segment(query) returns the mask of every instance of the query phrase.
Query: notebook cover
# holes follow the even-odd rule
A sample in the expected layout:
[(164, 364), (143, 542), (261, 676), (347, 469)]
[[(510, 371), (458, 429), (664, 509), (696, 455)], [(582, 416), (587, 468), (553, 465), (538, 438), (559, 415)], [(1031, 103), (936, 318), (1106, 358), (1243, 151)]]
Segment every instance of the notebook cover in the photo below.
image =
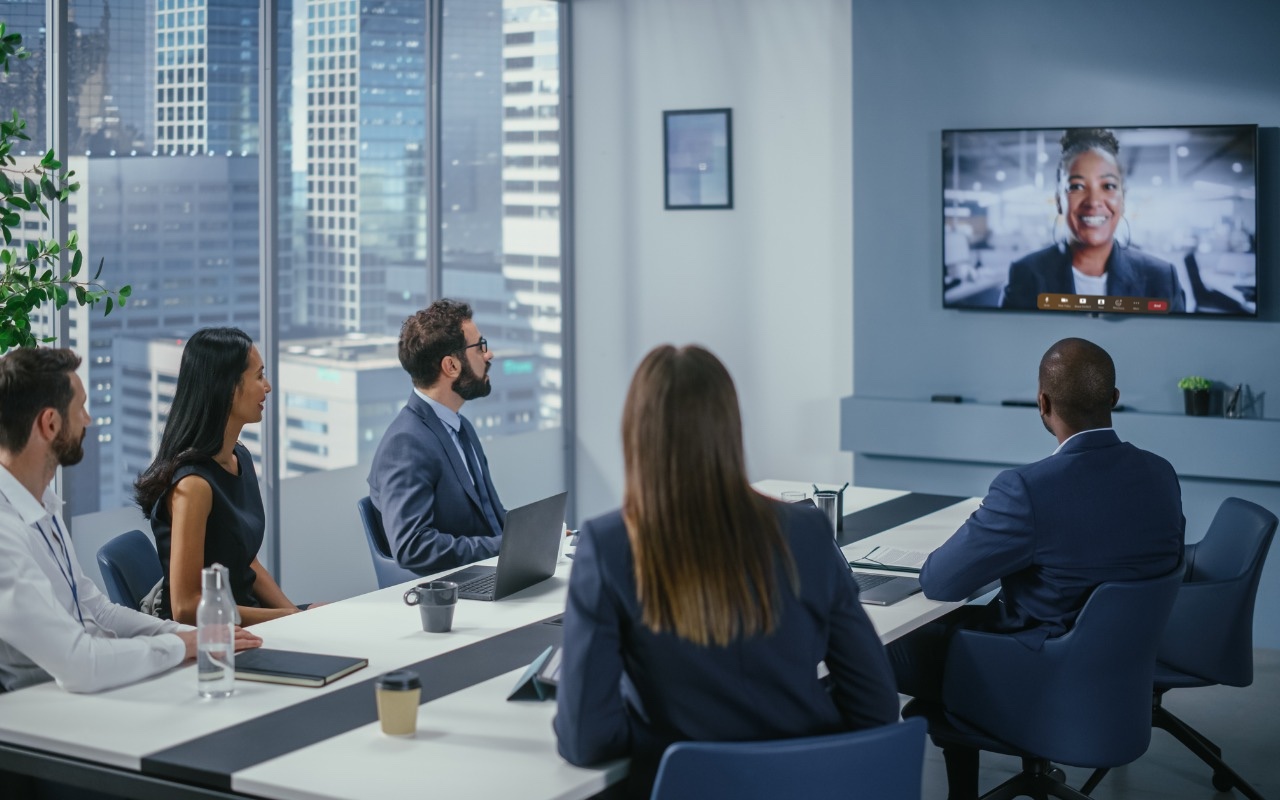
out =
[(259, 648), (240, 652), (235, 655), (235, 669), (237, 678), (246, 680), (316, 687), (325, 685), (368, 665), (368, 659)]

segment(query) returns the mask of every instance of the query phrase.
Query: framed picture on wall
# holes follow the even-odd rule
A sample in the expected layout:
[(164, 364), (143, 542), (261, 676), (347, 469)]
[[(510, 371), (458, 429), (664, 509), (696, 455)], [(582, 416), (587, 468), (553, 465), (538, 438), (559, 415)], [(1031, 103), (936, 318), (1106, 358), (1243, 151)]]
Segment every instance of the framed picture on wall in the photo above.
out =
[(666, 210), (719, 209), (733, 209), (731, 108), (664, 111), (664, 201)]

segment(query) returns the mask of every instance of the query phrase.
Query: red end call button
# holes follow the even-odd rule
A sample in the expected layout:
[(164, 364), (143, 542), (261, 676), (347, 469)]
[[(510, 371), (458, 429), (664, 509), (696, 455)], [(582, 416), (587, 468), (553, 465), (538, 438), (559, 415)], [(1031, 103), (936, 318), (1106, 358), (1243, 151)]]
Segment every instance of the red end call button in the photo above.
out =
[(1160, 300), (1149, 300), (1147, 303), (1147, 307), (1149, 311), (1167, 311), (1169, 306), (1168, 301)]

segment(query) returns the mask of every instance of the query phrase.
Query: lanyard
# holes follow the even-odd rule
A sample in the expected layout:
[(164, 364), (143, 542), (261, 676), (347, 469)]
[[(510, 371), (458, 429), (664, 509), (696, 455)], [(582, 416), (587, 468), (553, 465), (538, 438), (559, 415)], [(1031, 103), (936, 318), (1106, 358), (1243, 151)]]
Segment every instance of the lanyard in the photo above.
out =
[(64, 571), (63, 563), (59, 561), (50, 538), (39, 524), (35, 522), (35, 527), (41, 533), (52, 556), (69, 588), (76, 607), (76, 613), (83, 628), (84, 622), (78, 598), (78, 590), (74, 577), (74, 573), (65, 541), (65, 534), (62, 530), (56, 516), (51, 516), (53, 526), (57, 533), (66, 567)]

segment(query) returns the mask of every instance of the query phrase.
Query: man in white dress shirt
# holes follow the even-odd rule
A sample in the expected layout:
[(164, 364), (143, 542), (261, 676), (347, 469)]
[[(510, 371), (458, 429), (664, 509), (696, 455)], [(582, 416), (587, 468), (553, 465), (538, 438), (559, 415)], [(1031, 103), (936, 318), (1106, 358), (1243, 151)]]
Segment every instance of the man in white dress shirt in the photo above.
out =
[[(82, 441), (90, 419), (85, 407), (86, 392), (76, 372), (81, 359), (68, 349), (22, 348), (0, 357), (0, 690), (7, 691), (51, 680), (71, 692), (92, 692), (134, 682), (176, 666), (196, 654), (195, 628), (161, 620), (112, 603), (82, 572), (60, 513), (62, 502), (50, 486), (57, 467), (77, 464), (83, 456)], [(237, 628), (237, 650), (258, 645), (262, 639)]]

